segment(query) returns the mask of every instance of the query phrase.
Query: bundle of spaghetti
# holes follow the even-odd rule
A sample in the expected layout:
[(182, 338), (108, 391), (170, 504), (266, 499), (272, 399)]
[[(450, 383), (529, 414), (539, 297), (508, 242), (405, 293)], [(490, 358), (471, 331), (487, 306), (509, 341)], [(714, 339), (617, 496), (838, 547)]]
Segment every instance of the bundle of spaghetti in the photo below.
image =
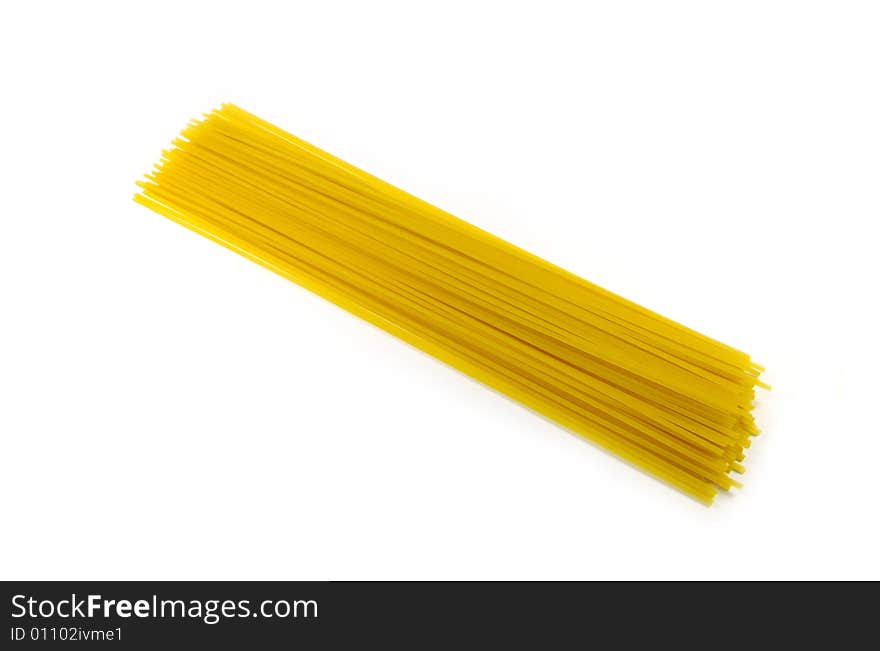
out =
[(757, 431), (751, 411), (762, 368), (746, 354), (685, 327), (573, 275), (392, 186), (233, 105), (226, 104), (188, 125), (144, 181), (135, 201), (271, 269), (577, 433), (708, 505), (718, 491), (740, 486), (729, 474), (743, 472), (744, 451)]

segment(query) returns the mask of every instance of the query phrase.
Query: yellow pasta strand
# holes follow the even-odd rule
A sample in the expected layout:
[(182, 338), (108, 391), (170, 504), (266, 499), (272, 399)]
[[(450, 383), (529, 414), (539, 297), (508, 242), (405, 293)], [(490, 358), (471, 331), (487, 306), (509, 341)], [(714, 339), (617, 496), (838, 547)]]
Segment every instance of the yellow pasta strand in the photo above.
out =
[(707, 505), (718, 491), (740, 486), (728, 474), (743, 473), (744, 451), (757, 431), (752, 414), (752, 405), (762, 369), (749, 356), (613, 294), (481, 230), (358, 169), (229, 103), (189, 124), (141, 186), (134, 200), (286, 277), (605, 448)]

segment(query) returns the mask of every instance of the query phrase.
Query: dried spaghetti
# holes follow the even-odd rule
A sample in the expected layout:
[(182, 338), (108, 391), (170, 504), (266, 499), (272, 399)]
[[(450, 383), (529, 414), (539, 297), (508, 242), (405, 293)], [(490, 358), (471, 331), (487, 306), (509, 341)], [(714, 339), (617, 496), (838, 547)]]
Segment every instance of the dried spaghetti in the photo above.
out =
[(136, 201), (252, 259), (552, 419), (709, 505), (717, 491), (739, 485), (728, 474), (743, 471), (744, 450), (757, 432), (751, 411), (762, 368), (744, 354), (621, 298), (454, 217), (358, 169), (228, 103), (187, 127), (144, 182)]

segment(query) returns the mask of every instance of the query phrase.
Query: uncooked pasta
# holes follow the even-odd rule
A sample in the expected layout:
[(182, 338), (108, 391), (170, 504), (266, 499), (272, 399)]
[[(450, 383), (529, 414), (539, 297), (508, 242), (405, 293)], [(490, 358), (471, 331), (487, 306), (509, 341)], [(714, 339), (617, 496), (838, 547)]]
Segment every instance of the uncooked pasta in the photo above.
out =
[(739, 485), (729, 474), (743, 472), (744, 451), (757, 431), (751, 411), (762, 368), (746, 354), (641, 307), (522, 250), (356, 168), (233, 105), (227, 104), (189, 125), (140, 186), (137, 202), (271, 269), (530, 408), (709, 505), (717, 492)]

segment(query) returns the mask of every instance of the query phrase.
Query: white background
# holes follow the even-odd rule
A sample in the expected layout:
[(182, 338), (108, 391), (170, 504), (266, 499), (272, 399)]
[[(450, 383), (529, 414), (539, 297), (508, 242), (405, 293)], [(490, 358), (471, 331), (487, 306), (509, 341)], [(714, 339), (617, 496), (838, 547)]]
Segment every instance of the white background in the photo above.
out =
[[(879, 578), (877, 224), (880, 213), (880, 7), (876, 2), (447, 2), (5, 3), (0, 10), (0, 188), (0, 528), (0, 574), (3, 578), (330, 579)], [(761, 396), (757, 415), (765, 433), (753, 444), (743, 490), (707, 509), (515, 404), (271, 273), (131, 202), (135, 183), (187, 120), (229, 100), (446, 209), (636, 301), (748, 351), (765, 366), (774, 391)]]

